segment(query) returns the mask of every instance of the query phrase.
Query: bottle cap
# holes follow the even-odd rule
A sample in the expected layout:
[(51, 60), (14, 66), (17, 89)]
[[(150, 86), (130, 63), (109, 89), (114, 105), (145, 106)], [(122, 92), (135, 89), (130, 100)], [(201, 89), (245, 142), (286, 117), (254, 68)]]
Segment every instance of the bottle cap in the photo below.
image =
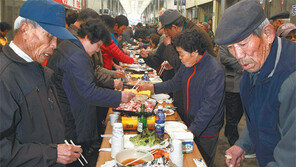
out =
[(163, 106), (161, 105), (159, 105), (158, 108), (158, 110), (163, 110)]

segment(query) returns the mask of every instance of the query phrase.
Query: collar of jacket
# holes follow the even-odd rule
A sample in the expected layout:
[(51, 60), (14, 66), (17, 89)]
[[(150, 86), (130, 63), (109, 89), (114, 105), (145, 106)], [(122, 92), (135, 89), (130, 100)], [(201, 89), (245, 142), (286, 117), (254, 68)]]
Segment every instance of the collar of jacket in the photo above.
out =
[(77, 35), (79, 28), (77, 27), (73, 24), (72, 24), (67, 28), (73, 35), (77, 36)]
[(208, 59), (208, 55), (209, 56), (207, 52), (205, 51), (201, 58), (194, 64), (195, 65), (191, 67), (197, 66), (196, 67), (202, 64), (204, 64), (204, 62)]
[(2, 52), (3, 50), (4, 55), (14, 62), (22, 64), (34, 65), (40, 68), (40, 70), (43, 74), (45, 81), (46, 84), (48, 85), (48, 84), (51, 80), (51, 78), (54, 72), (50, 69), (34, 61), (32, 62), (28, 62), (23, 59), (16, 54), (9, 46), (10, 45), (6, 45), (4, 46)]
[[(184, 25), (185, 25), (185, 30), (188, 29), (190, 29), (195, 26), (195, 23), (190, 20), (191, 19), (186, 18)], [(185, 24), (186, 22), (186, 26)]]
[[(275, 39), (273, 43), (272, 44), (270, 52), (264, 64), (260, 70), (257, 72), (259, 72), (258, 77), (256, 80), (257, 81), (253, 84), (257, 84), (269, 78), (268, 77), (268, 76), (274, 68), (277, 52), (278, 46), (278, 40), (276, 36)], [(249, 74), (250, 76), (250, 73)]]

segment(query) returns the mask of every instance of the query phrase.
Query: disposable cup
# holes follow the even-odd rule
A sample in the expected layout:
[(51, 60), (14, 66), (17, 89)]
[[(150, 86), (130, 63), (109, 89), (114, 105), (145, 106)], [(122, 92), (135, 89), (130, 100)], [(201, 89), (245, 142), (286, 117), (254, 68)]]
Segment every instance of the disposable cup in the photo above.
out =
[(111, 142), (111, 157), (114, 158), (116, 154), (124, 149), (124, 145), (123, 141), (124, 143), (123, 134), (123, 127), (122, 123), (114, 123), (113, 128), (113, 130)]
[(172, 143), (170, 149), (170, 156), (176, 157), (180, 157), (183, 156), (182, 143), (183, 142), (177, 139), (173, 139), (175, 140), (172, 140)]
[(169, 157), (172, 162), (178, 167), (183, 167), (183, 155), (181, 156), (172, 156), (170, 155)]
[(112, 127), (113, 126), (115, 122), (116, 123), (117, 122), (119, 115), (115, 114), (111, 114), (109, 115), (110, 119), (110, 123)]

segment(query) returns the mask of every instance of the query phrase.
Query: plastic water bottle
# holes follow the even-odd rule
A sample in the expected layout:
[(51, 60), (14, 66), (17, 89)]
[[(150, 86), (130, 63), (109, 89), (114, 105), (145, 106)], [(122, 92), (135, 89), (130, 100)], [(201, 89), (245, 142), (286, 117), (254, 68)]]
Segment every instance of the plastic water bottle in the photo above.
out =
[(155, 123), (155, 128), (156, 136), (162, 139), (164, 138), (164, 134), (165, 120), (165, 115), (163, 111), (163, 107), (164, 106), (160, 105), (158, 106), (158, 110), (156, 114)]
[(148, 71), (145, 71), (145, 73), (143, 77), (144, 82), (145, 81), (149, 81)]

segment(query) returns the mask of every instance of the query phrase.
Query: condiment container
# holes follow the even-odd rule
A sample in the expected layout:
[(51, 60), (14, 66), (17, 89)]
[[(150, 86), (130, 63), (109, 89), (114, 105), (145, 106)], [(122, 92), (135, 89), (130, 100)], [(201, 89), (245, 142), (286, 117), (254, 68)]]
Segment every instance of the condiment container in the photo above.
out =
[(182, 141), (182, 147), (183, 153), (192, 153), (193, 151), (193, 139), (194, 137), (192, 133), (187, 131), (185, 132), (171, 132), (169, 133), (170, 139), (170, 144), (172, 140), (177, 139)]

